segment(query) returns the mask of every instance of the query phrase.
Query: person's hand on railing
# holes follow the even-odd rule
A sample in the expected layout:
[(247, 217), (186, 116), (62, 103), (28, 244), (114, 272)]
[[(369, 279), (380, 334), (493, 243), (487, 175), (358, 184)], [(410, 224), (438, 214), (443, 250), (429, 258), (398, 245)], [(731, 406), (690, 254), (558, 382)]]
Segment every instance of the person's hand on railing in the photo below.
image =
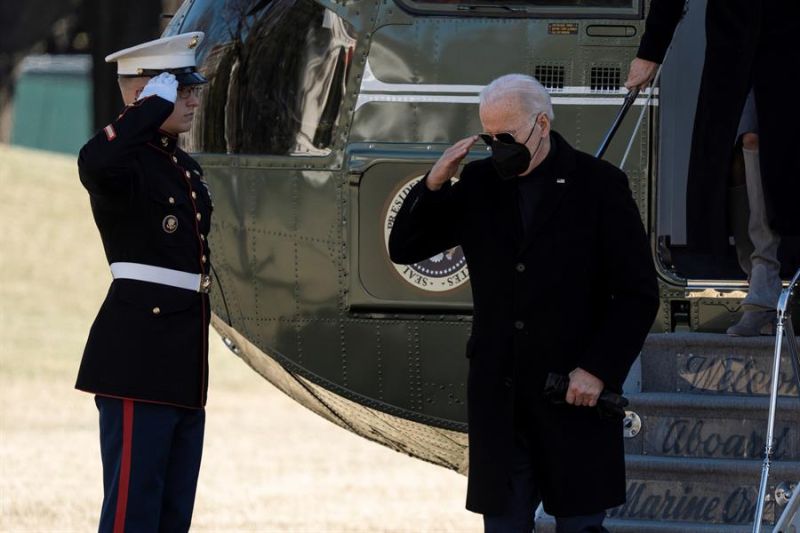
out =
[(629, 71), (628, 77), (624, 85), (627, 89), (631, 90), (635, 88), (642, 90), (646, 89), (655, 76), (658, 69), (659, 64), (655, 62), (636, 57), (632, 60)]

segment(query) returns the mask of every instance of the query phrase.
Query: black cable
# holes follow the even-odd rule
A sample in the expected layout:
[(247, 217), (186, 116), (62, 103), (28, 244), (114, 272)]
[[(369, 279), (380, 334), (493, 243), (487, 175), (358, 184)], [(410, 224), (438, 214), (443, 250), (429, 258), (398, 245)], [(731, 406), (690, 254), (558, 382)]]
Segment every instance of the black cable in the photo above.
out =
[(212, 263), (211, 268), (213, 274), (219, 286), (220, 291), (225, 309), (227, 317), (227, 323), (229, 327), (232, 327), (232, 323), (230, 314), (227, 302), (221, 281)]

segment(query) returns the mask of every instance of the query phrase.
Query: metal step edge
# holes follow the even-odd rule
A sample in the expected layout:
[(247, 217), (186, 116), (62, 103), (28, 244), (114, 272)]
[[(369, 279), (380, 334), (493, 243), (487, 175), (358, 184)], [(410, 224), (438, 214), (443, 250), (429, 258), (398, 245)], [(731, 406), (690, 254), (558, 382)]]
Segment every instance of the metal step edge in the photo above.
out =
[[(671, 457), (647, 455), (626, 455), (625, 460), (629, 478), (632, 472), (641, 472), (647, 474), (685, 474), (697, 477), (704, 475), (754, 475), (753, 484), (757, 485), (758, 477), (763, 461), (759, 459), (728, 459), (684, 457)], [(800, 479), (800, 461), (785, 460), (787, 461), (772, 461), (770, 469), (770, 478), (775, 480), (775, 476), (791, 480)]]
[[(729, 349), (733, 347), (739, 349), (763, 349), (773, 355), (775, 343), (775, 336), (743, 337), (732, 337), (725, 334), (713, 333), (685, 332), (677, 332), (675, 333), (652, 333), (647, 336), (643, 349), (644, 353), (651, 348), (671, 349), (676, 348), (683, 350), (690, 348), (706, 348), (715, 349), (720, 348)], [(796, 338), (800, 344), (800, 337)]]
[[(769, 397), (726, 394), (674, 392), (655, 391), (625, 394), (630, 401), (629, 410), (645, 409), (650, 413), (661, 413), (670, 414), (676, 412), (683, 416), (689, 416), (688, 412), (704, 413), (709, 410), (718, 411), (726, 410), (746, 414), (753, 414), (764, 418), (766, 428), (766, 422), (769, 406)], [(800, 398), (789, 396), (779, 396), (777, 404), (777, 414), (780, 419), (790, 418), (794, 417), (800, 421)]]
[[(750, 533), (753, 525), (739, 524), (713, 524), (694, 522), (682, 522), (615, 519), (607, 518), (603, 525), (612, 533)], [(551, 515), (536, 516), (536, 526), (535, 533), (555, 533), (555, 520)], [(764, 533), (770, 533), (774, 527), (764, 524), (760, 530)]]

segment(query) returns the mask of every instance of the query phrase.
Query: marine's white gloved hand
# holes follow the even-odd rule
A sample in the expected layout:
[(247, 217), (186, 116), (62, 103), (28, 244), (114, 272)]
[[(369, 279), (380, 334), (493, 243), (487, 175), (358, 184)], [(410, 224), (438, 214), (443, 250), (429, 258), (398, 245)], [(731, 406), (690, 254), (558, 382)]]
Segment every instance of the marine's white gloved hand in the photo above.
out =
[(155, 95), (171, 102), (175, 103), (177, 96), (177, 91), (179, 84), (174, 75), (170, 73), (164, 72), (150, 79), (142, 91), (137, 99), (138, 100)]

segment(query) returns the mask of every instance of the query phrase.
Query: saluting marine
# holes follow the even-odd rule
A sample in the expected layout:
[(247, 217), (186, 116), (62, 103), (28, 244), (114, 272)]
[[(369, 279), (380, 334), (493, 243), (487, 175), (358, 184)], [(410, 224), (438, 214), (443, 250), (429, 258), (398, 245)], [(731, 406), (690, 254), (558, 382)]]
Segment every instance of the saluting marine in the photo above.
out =
[(101, 453), (104, 473), (104, 496), (99, 531), (187, 531), (190, 525), (202, 450), (208, 378), (208, 349), (210, 252), (207, 241), (213, 204), (199, 165), (177, 146), (179, 134), (189, 130), (202, 85), (207, 81), (196, 69), (195, 48), (204, 36), (200, 31), (150, 41), (109, 55), (105, 61), (118, 63), (119, 84), (125, 107), (117, 119), (97, 133), (80, 151), (78, 163), (81, 182), (89, 193), (92, 209), (114, 280), (91, 329), (79, 371), (76, 388), (95, 394), (100, 418)]

